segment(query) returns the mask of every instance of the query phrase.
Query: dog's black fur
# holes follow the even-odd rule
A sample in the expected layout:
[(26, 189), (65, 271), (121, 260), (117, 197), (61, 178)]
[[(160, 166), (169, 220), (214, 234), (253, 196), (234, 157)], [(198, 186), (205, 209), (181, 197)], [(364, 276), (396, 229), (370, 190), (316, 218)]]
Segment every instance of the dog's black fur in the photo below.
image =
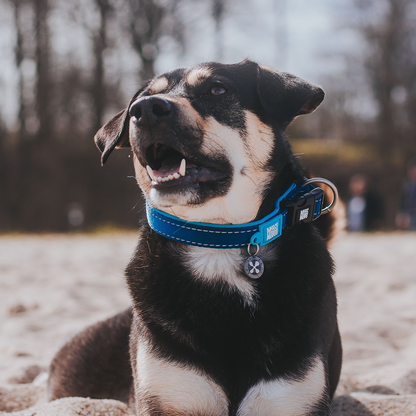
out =
[[(67, 396), (119, 399), (134, 404), (138, 415), (231, 415), (250, 414), (243, 403), (249, 391), (259, 383), (309, 383), (317, 361), (322, 361), (324, 372), (321, 393), (309, 396), (307, 405), (284, 414), (331, 415), (330, 402), (338, 382), (341, 366), (341, 342), (337, 325), (335, 288), (332, 280), (333, 264), (326, 244), (332, 218), (326, 216), (313, 223), (301, 223), (284, 231), (282, 236), (259, 251), (266, 266), (261, 279), (253, 280), (244, 275), (243, 264), (235, 267), (238, 277), (254, 291), (250, 301), (238, 290), (219, 277), (214, 281), (197, 277), (187, 262), (189, 247), (162, 237), (151, 230), (147, 223), (142, 224), (139, 244), (125, 274), (133, 301), (133, 308), (87, 329), (63, 347), (51, 364), (49, 387), (50, 400)], [(220, 135), (224, 126), (238, 133), (247, 148), (257, 139), (251, 135), (248, 115), (254, 115), (254, 125), (266, 126), (273, 135), (273, 142), (263, 165), (253, 162), (262, 173), (264, 187), (259, 190), (260, 202), (257, 207), (247, 194), (247, 202), (255, 210), (250, 221), (261, 218), (271, 212), (278, 197), (294, 182), (302, 182), (304, 171), (284, 135), (284, 130), (296, 115), (311, 113), (323, 100), (323, 91), (293, 76), (261, 67), (249, 60), (236, 65), (205, 64), (191, 70), (179, 69), (147, 83), (132, 99), (128, 107), (101, 129), (96, 138), (104, 162), (115, 147), (130, 145), (136, 160), (135, 166), (138, 182), (150, 203), (179, 206), (176, 194), (183, 195), (192, 211), (180, 211), (182, 218), (231, 192), (236, 177), (248, 175), (247, 167), (238, 172), (227, 155), (214, 151), (207, 156), (206, 146), (212, 136), (207, 120), (214, 120), (216, 144), (226, 143), (227, 138)], [(141, 354), (145, 347), (147, 359), (195, 372), (216, 385), (226, 399), (226, 411), (204, 409), (193, 403), (195, 411), (164, 400), (164, 395), (148, 386), (144, 390), (140, 370), (143, 365)], [(145, 165), (157, 163), (151, 153), (155, 145), (162, 146), (171, 158), (185, 157), (193, 163), (185, 177), (164, 183), (152, 183), (146, 175)], [(259, 406), (252, 414), (279, 414), (279, 408)], [(168, 110), (154, 109), (169, 102)], [(129, 336), (131, 368), (127, 351)], [(152, 201), (152, 188), (159, 196)], [(316, 228), (320, 221), (324, 235)], [(239, 255), (247, 257), (245, 248)], [(189, 104), (185, 114), (182, 107)], [(231, 222), (224, 213), (224, 221)]]

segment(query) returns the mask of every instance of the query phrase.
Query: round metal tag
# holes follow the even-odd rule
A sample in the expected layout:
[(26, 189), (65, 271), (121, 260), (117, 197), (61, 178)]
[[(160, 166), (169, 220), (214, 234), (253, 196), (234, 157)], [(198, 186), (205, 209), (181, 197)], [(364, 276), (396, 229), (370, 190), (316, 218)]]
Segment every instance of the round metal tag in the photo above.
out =
[(255, 279), (260, 278), (264, 271), (264, 264), (262, 260), (257, 256), (250, 256), (245, 262), (244, 266), (246, 274), (251, 278)]

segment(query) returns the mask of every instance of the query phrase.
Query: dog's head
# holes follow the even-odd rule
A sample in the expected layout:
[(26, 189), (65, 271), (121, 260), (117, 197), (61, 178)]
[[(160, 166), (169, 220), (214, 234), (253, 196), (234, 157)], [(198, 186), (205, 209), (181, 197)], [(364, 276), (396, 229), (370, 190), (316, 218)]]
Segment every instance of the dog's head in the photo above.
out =
[(97, 145), (102, 152), (103, 164), (114, 148), (128, 146), (132, 149), (137, 180), (148, 202), (154, 207), (190, 221), (243, 224), (254, 219), (269, 188), (292, 156), (290, 148), (283, 134), (284, 129), (296, 116), (313, 112), (323, 99), (324, 93), (321, 89), (287, 73), (280, 73), (247, 60), (238, 64), (226, 65), (215, 63), (202, 64), (190, 69), (180, 69), (161, 75), (148, 82), (134, 95), (126, 109), (118, 114), (99, 130), (95, 138)]

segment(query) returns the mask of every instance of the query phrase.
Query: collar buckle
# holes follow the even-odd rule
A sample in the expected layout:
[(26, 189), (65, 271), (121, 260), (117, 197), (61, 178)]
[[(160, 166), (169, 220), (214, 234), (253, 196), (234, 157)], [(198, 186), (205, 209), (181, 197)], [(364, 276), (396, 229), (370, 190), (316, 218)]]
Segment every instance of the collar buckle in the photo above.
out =
[(282, 201), (283, 206), (287, 209), (286, 224), (284, 225), (288, 228), (300, 222), (311, 222), (317, 219), (321, 215), (322, 211), (324, 191), (320, 188), (316, 187), (301, 195), (293, 201), (287, 200)]

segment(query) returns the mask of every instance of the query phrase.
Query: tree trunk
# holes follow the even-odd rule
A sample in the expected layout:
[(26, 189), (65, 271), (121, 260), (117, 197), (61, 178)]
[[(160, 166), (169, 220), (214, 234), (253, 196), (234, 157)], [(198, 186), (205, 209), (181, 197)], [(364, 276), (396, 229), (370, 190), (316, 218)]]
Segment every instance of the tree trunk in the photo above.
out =
[(403, 73), (398, 56), (403, 51), (406, 35), (403, 29), (406, 19), (407, 0), (388, 0), (388, 10), (383, 20), (375, 26), (364, 27), (364, 32), (372, 51), (367, 60), (367, 68), (374, 95), (379, 107), (379, 114), (377, 120), (378, 150), (382, 164), (379, 174), (380, 188), (384, 198), (386, 223), (387, 228), (395, 228), (395, 216), (397, 212), (401, 184), (396, 182), (400, 175), (400, 158), (404, 157), (402, 125), (396, 121), (396, 104), (393, 99), (392, 94), (394, 88), (403, 82)]
[(14, 19), (16, 34), (16, 41), (14, 50), (15, 52), (15, 63), (18, 76), (18, 95), (19, 107), (18, 111), (19, 133), (20, 138), (26, 135), (26, 105), (24, 95), (24, 79), (22, 67), (22, 63), (24, 58), (23, 45), (23, 32), (20, 21), (21, 1), (16, 0), (12, 2), (14, 9)]
[(37, 77), (36, 82), (36, 104), (35, 109), (39, 125), (37, 135), (40, 142), (48, 142), (52, 140), (54, 120), (52, 108), (53, 108), (52, 98), (53, 96), (53, 81), (51, 75), (50, 44), (50, 33), (48, 23), (48, 17), (50, 10), (48, 0), (33, 0), (35, 16), (35, 38), (36, 46), (35, 50), (36, 72)]
[(107, 86), (105, 78), (104, 57), (104, 53), (108, 46), (107, 31), (108, 18), (111, 11), (111, 7), (107, 0), (95, 0), (96, 6), (98, 7), (100, 16), (100, 26), (98, 31), (99, 32), (93, 35), (94, 72), (92, 90), (92, 97), (94, 109), (93, 114), (94, 119), (93, 124), (93, 133), (97, 132), (103, 124), (103, 118), (105, 114), (107, 99)]

